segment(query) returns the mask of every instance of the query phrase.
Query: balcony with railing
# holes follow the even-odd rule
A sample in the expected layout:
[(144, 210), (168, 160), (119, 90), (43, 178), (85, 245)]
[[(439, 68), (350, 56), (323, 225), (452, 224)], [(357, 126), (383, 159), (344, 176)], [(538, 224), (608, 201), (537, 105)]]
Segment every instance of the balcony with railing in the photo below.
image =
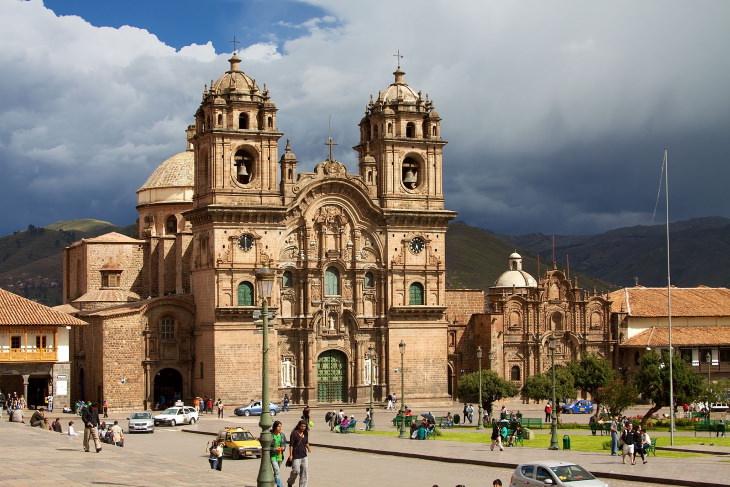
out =
[(16, 348), (0, 347), (0, 363), (40, 362), (57, 362), (57, 348)]

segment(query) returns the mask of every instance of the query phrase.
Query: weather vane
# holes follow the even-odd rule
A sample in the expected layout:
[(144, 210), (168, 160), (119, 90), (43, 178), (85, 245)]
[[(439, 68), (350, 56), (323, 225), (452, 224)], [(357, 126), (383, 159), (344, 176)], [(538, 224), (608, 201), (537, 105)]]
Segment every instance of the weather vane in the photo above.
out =
[(400, 68), (400, 60), (404, 58), (404, 56), (402, 55), (400, 55), (400, 51), (398, 49), (396, 54), (392, 56), (397, 57), (397, 68)]
[(238, 50), (238, 44), (242, 43), (241, 42), (237, 40), (235, 35), (234, 34), (233, 40), (227, 41), (230, 42), (234, 45), (234, 52), (235, 54)]

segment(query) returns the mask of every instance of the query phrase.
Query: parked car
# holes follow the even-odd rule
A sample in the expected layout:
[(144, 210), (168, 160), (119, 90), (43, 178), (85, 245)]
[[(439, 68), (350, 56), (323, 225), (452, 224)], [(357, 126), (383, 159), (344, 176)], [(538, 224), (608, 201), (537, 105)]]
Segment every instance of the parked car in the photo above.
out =
[(139, 411), (137, 412), (132, 412), (128, 418), (128, 433), (141, 432), (145, 432), (154, 433), (154, 420), (151, 411)]
[(538, 486), (543, 487), (546, 485), (580, 487), (608, 487), (608, 484), (596, 478), (589, 472), (579, 465), (573, 463), (561, 461), (537, 461), (533, 462), (523, 463), (517, 466), (510, 480), (510, 487), (521, 487)]
[(262, 447), (260, 443), (249, 430), (239, 427), (235, 428), (226, 428), (219, 431), (217, 437), (219, 442), (223, 442), (223, 454), (235, 459), (247, 457), (253, 457), (260, 458), (262, 453)]
[[(262, 406), (261, 401), (253, 401), (247, 406), (243, 406), (235, 409), (233, 413), (239, 416), (261, 415), (262, 411)], [(280, 412), (280, 408), (275, 404), (270, 402), (269, 405), (270, 414), (274, 416)]]
[(594, 409), (593, 401), (587, 400), (578, 400), (571, 403), (564, 404), (561, 408), (562, 412), (567, 414), (578, 413), (592, 413)]
[(177, 406), (168, 408), (158, 415), (154, 417), (154, 425), (166, 425), (175, 426), (178, 424), (193, 424), (199, 420), (198, 413), (193, 407), (184, 406), (180, 407)]

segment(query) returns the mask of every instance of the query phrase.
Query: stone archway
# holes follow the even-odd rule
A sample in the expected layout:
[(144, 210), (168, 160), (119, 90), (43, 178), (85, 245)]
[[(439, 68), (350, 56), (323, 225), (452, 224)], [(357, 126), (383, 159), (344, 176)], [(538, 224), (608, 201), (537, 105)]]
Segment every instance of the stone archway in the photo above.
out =
[(153, 388), (153, 396), (155, 404), (159, 404), (159, 407), (172, 406), (177, 399), (182, 399), (182, 376), (179, 371), (172, 368), (163, 368), (155, 374)]
[(336, 350), (328, 350), (319, 355), (317, 362), (317, 401), (321, 403), (332, 403), (347, 402), (347, 357), (343, 352)]

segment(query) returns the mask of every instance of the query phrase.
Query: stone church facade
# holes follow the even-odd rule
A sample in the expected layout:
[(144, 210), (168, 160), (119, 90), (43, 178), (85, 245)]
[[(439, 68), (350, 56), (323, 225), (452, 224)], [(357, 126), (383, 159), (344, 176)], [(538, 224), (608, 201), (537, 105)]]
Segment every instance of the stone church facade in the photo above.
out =
[(616, 327), (611, 324), (611, 302), (606, 295), (592, 294), (578, 286), (577, 281), (569, 279), (563, 271), (554, 266), (536, 279), (522, 269), (522, 257), (514, 252), (508, 259), (508, 266), (487, 293), (484, 310), (479, 312), (472, 311), (478, 304), (478, 297), (474, 292), (452, 291), (458, 295), (453, 301), (476, 303), (465, 311), (449, 307), (449, 366), (456, 384), (461, 373), (477, 371), (479, 365), (475, 351), (479, 345), (483, 351), (482, 368), (496, 371), (503, 378), (511, 381), (520, 388), (527, 377), (546, 372), (551, 366), (551, 355), (548, 345), (551, 335), (556, 338), (555, 364), (560, 365), (579, 360), (586, 354), (594, 354), (613, 363), (618, 352), (618, 335)]
[[(270, 347), (270, 397), (279, 398), (286, 394), (298, 404), (367, 402), (372, 380), (377, 401), (390, 392), (400, 393), (401, 374), (405, 372), (407, 401), (447, 401), (450, 379), (445, 360), (449, 323), (446, 318), (445, 232), (455, 213), (444, 209), (441, 119), (430, 100), (406, 84), (399, 66), (393, 82), (368, 103), (366, 113), (359, 125), (358, 174), (352, 174), (334, 158), (331, 138), (329, 156), (310, 172), (298, 172), (298, 161), (288, 140), (281, 155), (276, 106), (269, 94), (240, 69), (240, 59), (233, 53), (228, 71), (206, 88), (193, 125), (187, 129), (188, 149), (163, 162), (138, 191), (138, 238), (109, 234), (76, 242), (64, 252), (64, 298), (90, 326), (74, 330), (75, 396), (93, 400), (108, 399), (112, 408), (152, 408), (162, 397), (188, 400), (205, 394), (236, 405), (261, 396), (261, 324), (253, 317), (263, 302), (256, 289), (256, 271), (267, 266), (277, 272), (268, 310), (275, 312)], [(401, 358), (399, 343), (407, 345)]]

